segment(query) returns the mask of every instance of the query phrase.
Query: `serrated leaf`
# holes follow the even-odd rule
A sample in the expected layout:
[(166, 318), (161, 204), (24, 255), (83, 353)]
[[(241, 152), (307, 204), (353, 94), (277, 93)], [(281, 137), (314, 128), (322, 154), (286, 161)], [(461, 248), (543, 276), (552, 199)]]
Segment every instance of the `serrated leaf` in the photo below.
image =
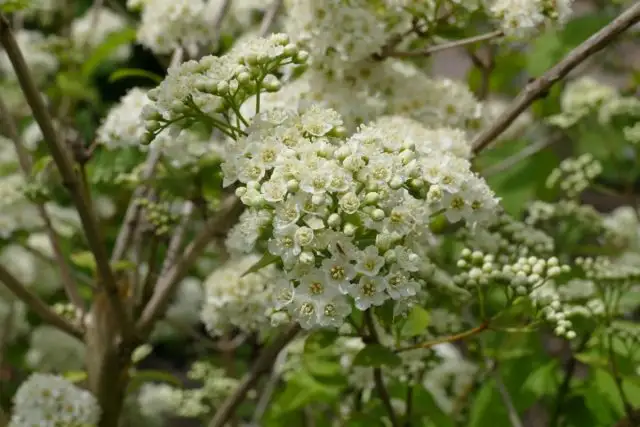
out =
[(93, 74), (99, 65), (109, 58), (110, 55), (123, 45), (133, 42), (136, 38), (136, 31), (131, 28), (125, 28), (127, 29), (112, 33), (107, 37), (103, 43), (98, 46), (83, 64), (81, 73), (84, 78), (87, 79)]
[(279, 260), (278, 256), (267, 253), (265, 253), (262, 258), (241, 275), (242, 278), (247, 275), (258, 271), (267, 266), (275, 263)]
[(411, 309), (403, 326), (400, 334), (404, 337), (411, 337), (423, 334), (428, 326), (430, 322), (430, 315), (428, 311), (421, 307), (415, 304)]
[(78, 253), (72, 254), (70, 258), (71, 260), (76, 266), (90, 270), (95, 273), (97, 267), (94, 255), (89, 251), (84, 251)]
[(163, 80), (162, 76), (147, 70), (134, 68), (122, 68), (113, 72), (109, 77), (108, 81), (111, 83), (127, 78), (136, 77), (144, 78), (152, 81), (158, 85)]
[(360, 366), (378, 367), (383, 366), (396, 366), (400, 365), (402, 361), (400, 357), (390, 349), (380, 344), (369, 344), (357, 353), (353, 361), (353, 365)]

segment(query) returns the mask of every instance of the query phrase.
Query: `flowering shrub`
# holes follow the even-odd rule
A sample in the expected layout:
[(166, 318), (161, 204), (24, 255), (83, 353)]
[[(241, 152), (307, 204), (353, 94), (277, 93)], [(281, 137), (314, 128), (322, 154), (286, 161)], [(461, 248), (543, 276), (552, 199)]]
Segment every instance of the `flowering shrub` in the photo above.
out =
[[(175, 418), (187, 418), (206, 427), (303, 425), (324, 426), (525, 426), (534, 417), (551, 426), (640, 426), (640, 326), (640, 220), (638, 202), (640, 123), (639, 74), (620, 52), (638, 48), (639, 3), (631, 1), (525, 0), (295, 0), (280, 1), (176, 0), (81, 1), (75, 9), (61, 1), (0, 0), (0, 175), (0, 310), (0, 426), (101, 427), (170, 426)], [(470, 63), (466, 78), (434, 73), (444, 54), (455, 52)], [(581, 12), (583, 3), (595, 3), (598, 12)]]

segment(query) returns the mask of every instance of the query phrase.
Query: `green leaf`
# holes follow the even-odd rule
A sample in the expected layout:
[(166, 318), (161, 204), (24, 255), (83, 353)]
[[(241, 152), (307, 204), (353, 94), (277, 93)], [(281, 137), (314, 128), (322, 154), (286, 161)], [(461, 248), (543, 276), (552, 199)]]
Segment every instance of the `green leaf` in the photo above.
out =
[(87, 373), (84, 371), (71, 371), (67, 372), (63, 375), (65, 379), (73, 383), (78, 383), (86, 380), (87, 378)]
[(342, 387), (330, 386), (318, 381), (306, 372), (302, 371), (295, 374), (287, 383), (284, 390), (275, 400), (272, 406), (273, 415), (278, 416), (298, 409), (310, 403), (323, 402), (329, 403), (334, 401), (340, 394)]
[(552, 395), (557, 392), (558, 384), (558, 361), (554, 359), (545, 364), (540, 366), (531, 373), (523, 384), (523, 389), (530, 391), (537, 397), (539, 398), (546, 395)]
[(56, 85), (61, 94), (75, 99), (89, 102), (93, 104), (97, 103), (99, 99), (99, 95), (95, 89), (89, 85), (88, 81), (81, 75), (73, 73), (58, 73), (56, 76)]
[(86, 79), (93, 75), (98, 66), (109, 58), (110, 55), (123, 45), (131, 43), (136, 40), (136, 31), (131, 28), (126, 28), (126, 29), (110, 34), (103, 43), (98, 46), (84, 63), (81, 70), (82, 76)]
[(52, 160), (53, 160), (51, 156), (47, 155), (42, 157), (35, 162), (32, 167), (32, 175), (35, 176), (46, 169), (49, 164), (51, 164)]
[(116, 272), (121, 272), (130, 271), (136, 268), (136, 264), (128, 260), (119, 260), (113, 263), (112, 264), (112, 269)]
[(372, 367), (389, 366), (398, 366), (402, 362), (400, 357), (390, 349), (380, 344), (369, 344), (359, 352), (356, 355), (352, 363), (357, 366), (368, 366)]
[(329, 347), (334, 344), (339, 335), (336, 331), (330, 330), (317, 330), (312, 333), (305, 339), (304, 353), (312, 353), (324, 350), (332, 351), (333, 350)]
[(275, 255), (269, 253), (265, 253), (259, 261), (258, 261), (246, 271), (242, 274), (241, 278), (251, 273), (256, 272), (269, 265), (276, 263), (279, 259), (279, 257)]
[(109, 77), (108, 81), (112, 83), (126, 78), (137, 77), (145, 78), (150, 80), (157, 84), (159, 84), (163, 80), (162, 76), (152, 72), (143, 69), (131, 68), (122, 68), (113, 72)]
[(147, 344), (143, 344), (143, 345), (137, 347), (133, 352), (131, 358), (132, 363), (136, 364), (143, 360), (152, 353), (153, 349), (152, 345)]
[(70, 258), (71, 260), (76, 266), (87, 269), (93, 272), (95, 272), (97, 268), (95, 258), (93, 254), (89, 251), (85, 251), (73, 254), (72, 254)]
[(429, 313), (423, 308), (415, 304), (411, 309), (403, 326), (400, 334), (404, 337), (411, 337), (423, 334), (428, 326), (430, 322), (430, 317)]
[(551, 29), (538, 37), (532, 42), (527, 59), (526, 68), (527, 72), (536, 77), (541, 75), (554, 65), (563, 54), (563, 45), (560, 36), (556, 30)]
[(161, 371), (151, 370), (140, 370), (132, 369), (130, 374), (131, 380), (128, 386), (128, 392), (132, 393), (138, 390), (143, 385), (148, 382), (161, 382), (170, 384), (178, 388), (183, 388), (183, 383), (179, 378), (169, 373)]

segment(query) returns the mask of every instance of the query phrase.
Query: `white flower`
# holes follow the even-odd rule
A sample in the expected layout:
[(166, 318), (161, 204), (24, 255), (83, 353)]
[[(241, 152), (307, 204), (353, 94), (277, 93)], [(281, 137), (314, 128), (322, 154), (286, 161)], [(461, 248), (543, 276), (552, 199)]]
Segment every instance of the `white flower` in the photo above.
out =
[(89, 392), (75, 386), (61, 377), (47, 374), (36, 373), (31, 375), (20, 387), (14, 397), (14, 405), (10, 425), (17, 427), (30, 427), (36, 425), (42, 426), (69, 425), (96, 426), (100, 416), (100, 408), (95, 398)]
[(369, 276), (376, 276), (382, 267), (384, 265), (385, 261), (384, 257), (380, 256), (377, 247), (373, 245), (367, 247), (361, 252), (357, 255), (357, 262), (355, 266), (356, 271), (364, 275)]
[[(109, 36), (125, 29), (126, 25), (125, 19), (108, 8), (104, 7), (97, 10), (90, 8), (85, 14), (73, 21), (71, 28), (71, 36), (78, 48), (83, 49), (89, 48), (94, 49), (101, 45)], [(110, 59), (120, 61), (125, 59), (131, 54), (131, 46), (128, 44), (121, 44), (111, 55)]]
[(384, 292), (387, 286), (385, 280), (380, 277), (376, 277), (362, 276), (357, 283), (352, 283), (348, 289), (350, 295), (354, 298), (356, 307), (361, 310), (365, 310), (372, 306), (378, 306), (383, 304), (386, 299), (385, 292)]

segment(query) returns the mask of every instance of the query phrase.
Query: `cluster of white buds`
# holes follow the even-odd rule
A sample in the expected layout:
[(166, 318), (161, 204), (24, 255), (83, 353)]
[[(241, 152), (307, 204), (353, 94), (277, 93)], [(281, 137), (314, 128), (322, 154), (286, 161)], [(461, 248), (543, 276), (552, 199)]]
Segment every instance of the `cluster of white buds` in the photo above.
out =
[(560, 102), (562, 112), (547, 119), (550, 124), (563, 128), (569, 128), (573, 126), (580, 120), (599, 110), (600, 107), (618, 98), (619, 96), (618, 90), (613, 86), (601, 82), (589, 76), (584, 76), (568, 83), (562, 93)]
[(561, 24), (567, 21), (571, 13), (571, 7), (573, 0), (494, 0), (490, 5), (488, 9), (489, 14), (498, 19), (502, 30), (506, 35), (515, 38), (521, 39), (531, 35), (541, 28), (552, 23), (557, 23)]
[(299, 114), (283, 110), (272, 110), (255, 117), (247, 137), (230, 144), (227, 159), (223, 164), (224, 186), (240, 182), (236, 193), (250, 210), (263, 212), (262, 217), (270, 219), (263, 229), (268, 239), (257, 239), (283, 266), (287, 277), (279, 282), (275, 297), (277, 309), (286, 309), (303, 327), (324, 326), (340, 326), (350, 311), (349, 295), (360, 310), (383, 304), (387, 299), (401, 300), (414, 295), (421, 286), (421, 279), (417, 273), (421, 263), (414, 247), (428, 228), (433, 215), (443, 214), (452, 224), (464, 219), (469, 225), (486, 221), (495, 213), (498, 202), (484, 180), (472, 172), (468, 161), (438, 150), (438, 145), (430, 146), (430, 142), (404, 139), (400, 130), (375, 124), (361, 127), (357, 133), (344, 141), (341, 117), (334, 111), (313, 105)]
[(640, 268), (636, 265), (631, 265), (615, 261), (607, 257), (600, 256), (598, 257), (578, 257), (574, 262), (584, 270), (586, 278), (590, 279), (602, 285), (629, 285), (640, 280)]
[(178, 216), (172, 211), (170, 203), (166, 202), (157, 202), (147, 199), (141, 198), (136, 201), (143, 209), (145, 219), (152, 228), (154, 233), (159, 236), (166, 235), (171, 229), (172, 225), (176, 223)]
[(55, 375), (35, 373), (22, 383), (14, 397), (13, 415), (9, 424), (13, 427), (51, 426), (74, 426), (91, 427), (97, 425), (100, 415), (100, 408), (95, 398), (89, 392), (79, 388), (63, 378)]
[[(297, 45), (289, 42), (289, 37), (284, 34), (275, 34), (265, 38), (251, 39), (237, 45), (228, 53), (220, 57), (206, 56), (198, 61), (192, 60), (170, 69), (166, 78), (159, 86), (149, 91), (148, 95), (152, 102), (143, 109), (143, 116), (147, 130), (143, 143), (151, 143), (157, 135), (167, 128), (172, 136), (178, 135), (184, 129), (200, 123), (215, 128), (233, 138), (242, 134), (241, 127), (248, 125), (240, 113), (240, 106), (250, 97), (265, 91), (276, 91), (281, 87), (280, 79), (274, 74), (282, 67), (289, 64), (304, 64), (308, 56), (306, 52), (299, 49)], [(256, 104), (259, 111), (260, 96), (256, 96)]]
[(567, 319), (571, 313), (569, 309), (561, 302), (560, 298), (556, 293), (541, 300), (533, 300), (540, 305), (544, 304), (541, 311), (542, 315), (546, 321), (555, 326), (554, 331), (555, 335), (563, 337), (570, 340), (576, 337), (576, 333), (572, 328), (573, 325), (571, 320)]
[(72, 322), (77, 322), (81, 320), (82, 312), (79, 308), (72, 303), (68, 302), (56, 302), (51, 308), (59, 315)]
[(589, 153), (585, 153), (576, 158), (568, 158), (563, 160), (558, 167), (553, 170), (548, 177), (546, 183), (546, 188), (557, 188), (566, 194), (570, 199), (579, 196), (602, 172), (602, 164)]
[(542, 231), (515, 219), (504, 211), (496, 216), (492, 223), (481, 229), (477, 229), (472, 232), (464, 229), (459, 233), (471, 250), (478, 250), (488, 253), (493, 254), (499, 263), (505, 264), (520, 257), (527, 257), (532, 255), (541, 256), (550, 256), (554, 249), (554, 240)]
[(625, 127), (623, 130), (625, 139), (629, 142), (634, 145), (640, 144), (640, 120), (634, 124), (630, 126)]
[(503, 283), (511, 287), (515, 295), (528, 295), (537, 287), (541, 286), (547, 281), (561, 274), (569, 271), (569, 265), (561, 265), (556, 257), (551, 257), (547, 259), (534, 256), (520, 257), (512, 263), (505, 264), (498, 262), (493, 254), (486, 254), (480, 251), (473, 251), (466, 247), (461, 253), (456, 266), (463, 271), (454, 277), (457, 284), (469, 286), (484, 286), (494, 283)]

